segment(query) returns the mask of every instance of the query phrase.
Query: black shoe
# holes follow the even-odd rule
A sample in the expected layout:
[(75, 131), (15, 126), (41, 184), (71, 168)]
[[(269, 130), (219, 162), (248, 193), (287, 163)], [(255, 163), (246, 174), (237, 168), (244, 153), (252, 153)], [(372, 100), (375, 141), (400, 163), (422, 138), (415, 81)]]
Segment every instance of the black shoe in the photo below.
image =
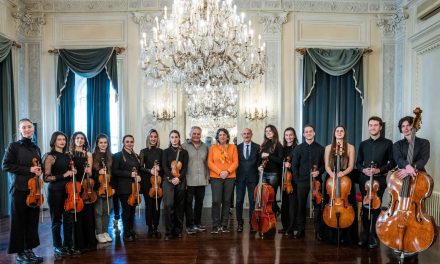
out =
[(24, 251), (27, 256), (32, 260), (37, 262), (38, 263), (43, 262), (43, 257), (42, 257), (35, 255), (35, 253), (31, 250), (33, 249), (28, 249)]
[(371, 249), (377, 248), (378, 246), (378, 242), (376, 238), (372, 236), (370, 236), (369, 243), (368, 242), (368, 247)]
[(194, 226), (190, 226), (192, 227), (187, 227), (186, 232), (188, 232), (186, 233), (190, 235), (192, 234), (196, 234), (197, 232), (197, 228), (196, 230)]
[(161, 238), (161, 232), (157, 231), (156, 229), (154, 232), (154, 237), (157, 238)]
[(257, 232), (251, 225), (250, 229), (250, 233), (256, 233)]
[(134, 240), (134, 239), (132, 235), (130, 234), (128, 235), (124, 235), (123, 237), (124, 241), (129, 242), (135, 241)]
[(137, 233), (133, 230), (132, 231), (131, 229), (130, 234), (133, 238), (134, 239), (138, 239), (138, 237)]
[(243, 225), (238, 225), (237, 230), (237, 232), (243, 232)]
[(21, 252), (23, 253), (18, 253), (16, 257), (16, 259), (17, 263), (21, 263), (25, 264), (32, 263), (38, 263), (30, 258), (29, 257), (25, 252)]
[(206, 231), (206, 227), (202, 225), (195, 225), (194, 228), (200, 232)]
[(211, 234), (217, 234), (221, 233), (221, 229), (222, 231), (221, 227), (213, 227), (212, 232), (211, 230)]
[(305, 235), (304, 231), (298, 231), (294, 236), (294, 238), (298, 239), (306, 237), (305, 236)]
[(358, 246), (363, 247), (367, 245), (367, 237), (369, 236), (365, 234), (367, 233), (362, 232), (364, 233), (361, 233), (358, 243)]
[(54, 254), (55, 258), (62, 258), (70, 255), (69, 251), (67, 249), (60, 247), (55, 247), (54, 250)]
[(74, 248), (70, 248), (69, 251), (70, 255), (80, 255), (83, 253), (79, 250)]
[(319, 241), (323, 241), (323, 239), (321, 235), (317, 232), (315, 235), (315, 239)]
[(147, 233), (147, 237), (150, 238), (152, 238), (154, 236), (154, 232), (153, 231), (149, 229)]
[(282, 235), (285, 237), (293, 237), (294, 236), (294, 232), (289, 230), (288, 230)]
[(222, 226), (221, 231), (224, 233), (229, 233), (230, 231), (227, 226)]
[(279, 228), (278, 233), (283, 234), (284, 234), (288, 231), (284, 229), (280, 229)]

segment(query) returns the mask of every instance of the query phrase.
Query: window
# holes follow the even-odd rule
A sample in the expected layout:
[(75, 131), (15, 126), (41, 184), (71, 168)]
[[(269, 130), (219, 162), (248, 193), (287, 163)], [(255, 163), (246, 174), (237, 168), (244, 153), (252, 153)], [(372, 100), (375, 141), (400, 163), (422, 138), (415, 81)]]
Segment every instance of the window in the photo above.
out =
[[(88, 135), (87, 128), (87, 79), (82, 77), (78, 75), (75, 75), (75, 96), (74, 119), (74, 131), (81, 131)], [(110, 94), (109, 98), (110, 112), (110, 135), (108, 135), (110, 139), (111, 146), (110, 146), (112, 154), (119, 151), (120, 134), (119, 109), (119, 102), (115, 102), (116, 93), (111, 83), (110, 85)], [(94, 146), (91, 146), (91, 151), (93, 151)]]

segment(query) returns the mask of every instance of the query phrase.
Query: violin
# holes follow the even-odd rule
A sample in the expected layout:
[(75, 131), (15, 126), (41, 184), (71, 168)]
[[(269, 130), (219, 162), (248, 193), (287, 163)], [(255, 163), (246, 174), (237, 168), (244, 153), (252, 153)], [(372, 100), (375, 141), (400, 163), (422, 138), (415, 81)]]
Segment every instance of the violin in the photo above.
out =
[(158, 198), (161, 198), (163, 195), (163, 191), (161, 187), (162, 179), (158, 174), (159, 168), (159, 164), (157, 160), (154, 161), (154, 165), (152, 171), (153, 172), (154, 171), (153, 175), (150, 178), (151, 187), (149, 191), (149, 195), (151, 198), (155, 198), (156, 202), (156, 210), (158, 210)]
[[(261, 237), (266, 233), (270, 231), (275, 230), (276, 226), (276, 221), (275, 216), (272, 210), (272, 202), (274, 202), (275, 194), (273, 187), (271, 185), (262, 182), (263, 174), (262, 170), (259, 175), (259, 182), (254, 190), (255, 208), (252, 215), (251, 224), (253, 228), (259, 232)], [(266, 157), (263, 161), (261, 166), (264, 168), (269, 160)]]
[(349, 204), (348, 200), (348, 196), (351, 190), (352, 183), (349, 177), (346, 176), (340, 177), (338, 175), (341, 170), (340, 168), (341, 162), (341, 157), (344, 151), (342, 144), (338, 142), (335, 152), (336, 158), (336, 163), (334, 177), (329, 177), (326, 182), (326, 188), (327, 194), (331, 197), (327, 205), (326, 203), (323, 213), (323, 217), (324, 221), (329, 227), (336, 228), (345, 228), (349, 227), (353, 223), (355, 214), (352, 205)]
[[(376, 223), (376, 232), (380, 241), (388, 247), (401, 253), (401, 258), (405, 258), (405, 252), (410, 254), (420, 252), (430, 247), (435, 241), (437, 237), (437, 229), (434, 218), (425, 211), (425, 200), (430, 197), (434, 184), (432, 177), (424, 171), (417, 171), (416, 176), (408, 176), (403, 179), (398, 178), (399, 170), (387, 176), (387, 189), (391, 196), (391, 200), (390, 207), (380, 213)], [(411, 164), (415, 161), (413, 159), (415, 136), (416, 132), (420, 127), (422, 110), (418, 107), (414, 111), (415, 117), (412, 125), (411, 136), (407, 157), (407, 161)]]
[(110, 197), (114, 196), (114, 192), (110, 185), (111, 175), (108, 174), (107, 165), (106, 167), (105, 159), (101, 157), (101, 162), (103, 170), (104, 170), (104, 174), (99, 174), (98, 179), (100, 185), (98, 189), (98, 195), (101, 197), (105, 197), (107, 202), (108, 211), (108, 215), (110, 211), (109, 198)]
[[(312, 186), (312, 200), (318, 205), (322, 204), (323, 197), (321, 191), (321, 183), (312, 176), (311, 177), (312, 183), (311, 188)], [(312, 172), (314, 172), (318, 170), (318, 169), (317, 165), (313, 165), (311, 171)]]
[(136, 172), (136, 177), (134, 177), (134, 181), (132, 183), (132, 190), (130, 196), (128, 197), (128, 201), (127, 203), (131, 206), (136, 206), (141, 204), (141, 199), (139, 194), (140, 186), (140, 185), (137, 178), (137, 170), (134, 166), (132, 169), (132, 172)]
[[(44, 202), (44, 197), (42, 193), (43, 181), (40, 177), (35, 174), (34, 175), (34, 176), (28, 180), (28, 188), (30, 191), (26, 199), (26, 205), (33, 208), (37, 207), (41, 207), (41, 206)], [(33, 158), (32, 161), (32, 166), (35, 167), (35, 166), (39, 167), (39, 163), (37, 158)]]
[(83, 199), (84, 203), (89, 204), (96, 202), (97, 198), (97, 195), (95, 191), (94, 190), (94, 183), (95, 185), (94, 179), (91, 178), (87, 172), (86, 174), (86, 170), (89, 166), (89, 165), (86, 161), (85, 166), (85, 168), (83, 177), (82, 186), (83, 191), (81, 197)]
[[(282, 178), (283, 184), (282, 183), (283, 188), (283, 192), (284, 191), (288, 194), (294, 193), (293, 192), (292, 180), (293, 176), (292, 173), (288, 168), (284, 167), (284, 162), (283, 165), (283, 174)], [(291, 163), (291, 157), (289, 156), (287, 156), (286, 161), (287, 162)]]
[(110, 184), (111, 176), (108, 172), (104, 157), (101, 160), (103, 171), (104, 169), (104, 174), (99, 174), (98, 179), (100, 185), (98, 189), (98, 195), (102, 197), (110, 197), (114, 195), (114, 192)]
[[(81, 184), (80, 183), (76, 181), (76, 177), (74, 173), (72, 176), (72, 181), (69, 181), (66, 185), (66, 191), (68, 195), (67, 199), (65, 200), (64, 209), (67, 212), (74, 212), (75, 216), (75, 223), (77, 219), (76, 214), (82, 210), (84, 206), (84, 203), (80, 195), (81, 188)], [(69, 165), (71, 170), (74, 171), (75, 169), (73, 160), (70, 160), (70, 161)]]
[(179, 161), (175, 161), (178, 159), (171, 161), (171, 173), (173, 177), (179, 177), (180, 175), (180, 171), (182, 167), (182, 163)]
[[(369, 218), (367, 219), (370, 219), (371, 215), (371, 209), (377, 209), (381, 206), (381, 201), (377, 194), (377, 193), (379, 189), (379, 185), (378, 181), (373, 179), (374, 176), (373, 173), (370, 177), (369, 182), (368, 180), (365, 184), (365, 188), (366, 194), (363, 200), (363, 206), (369, 210)], [(371, 160), (370, 166), (370, 170), (371, 170), (375, 168), (375, 163)]]

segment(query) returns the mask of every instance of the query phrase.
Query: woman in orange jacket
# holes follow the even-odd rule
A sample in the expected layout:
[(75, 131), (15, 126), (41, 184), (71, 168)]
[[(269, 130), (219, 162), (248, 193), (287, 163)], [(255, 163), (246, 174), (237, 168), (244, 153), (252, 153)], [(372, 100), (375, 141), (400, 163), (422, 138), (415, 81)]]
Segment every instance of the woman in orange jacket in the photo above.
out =
[(219, 128), (216, 134), (216, 138), (217, 144), (211, 146), (208, 156), (208, 166), (210, 170), (210, 176), (212, 192), (212, 214), (213, 228), (211, 232), (213, 234), (217, 234), (221, 232), (229, 232), (228, 226), (229, 218), (229, 211), (231, 204), (231, 199), (234, 188), (234, 184), (236, 176), (236, 170), (238, 166), (238, 154), (236, 145), (232, 144), (229, 144), (230, 136), (228, 131), (224, 128)]

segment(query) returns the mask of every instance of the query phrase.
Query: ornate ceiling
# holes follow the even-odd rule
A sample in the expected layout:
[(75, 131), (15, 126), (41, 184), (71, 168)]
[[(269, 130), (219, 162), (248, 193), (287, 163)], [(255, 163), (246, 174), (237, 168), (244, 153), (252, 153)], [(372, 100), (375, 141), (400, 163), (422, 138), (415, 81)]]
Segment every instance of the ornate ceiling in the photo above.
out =
[[(403, 0), (308, 0), (234, 0), (239, 9), (259, 11), (290, 11), (313, 12), (327, 12), (350, 13), (394, 13), (399, 5)], [(125, 11), (150, 11), (161, 9), (164, 5), (171, 6), (172, 0), (8, 0), (14, 2), (18, 6), (23, 6), (31, 12), (41, 12), (45, 13), (58, 12), (102, 12)]]

